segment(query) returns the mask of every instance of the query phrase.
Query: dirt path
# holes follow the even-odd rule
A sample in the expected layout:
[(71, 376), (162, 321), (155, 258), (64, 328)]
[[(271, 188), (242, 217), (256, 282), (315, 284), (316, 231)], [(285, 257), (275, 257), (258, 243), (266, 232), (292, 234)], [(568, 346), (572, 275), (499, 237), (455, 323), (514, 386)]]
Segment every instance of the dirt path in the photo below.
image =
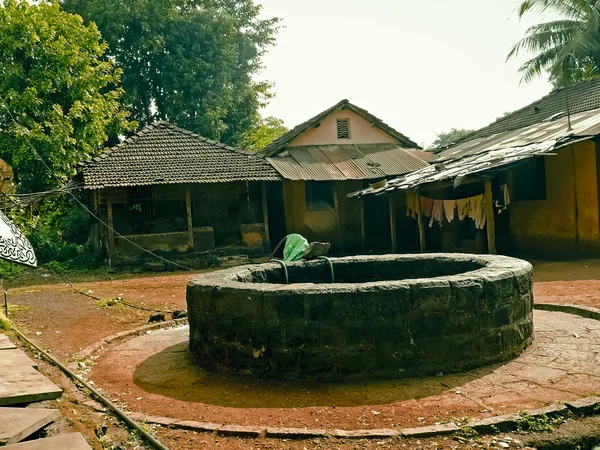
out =
[[(75, 293), (68, 284), (55, 284), (9, 290), (11, 318), (17, 327), (43, 347), (50, 349), (55, 356), (64, 361), (69, 361), (76, 352), (111, 334), (145, 324), (151, 312), (120, 306), (103, 307), (94, 299)], [(536, 283), (534, 289), (536, 302), (543, 303), (551, 302), (584, 305), (600, 308), (600, 265), (600, 261), (560, 262), (534, 261)], [(185, 285), (195, 274), (180, 274), (122, 280), (100, 281), (74, 284), (77, 289), (101, 298), (122, 297), (128, 302), (149, 308), (165, 310), (185, 309)], [(182, 431), (162, 430), (158, 433), (172, 449), (219, 448), (229, 449), (242, 448), (288, 448), (292, 449), (315, 448), (319, 449), (332, 448), (348, 449), (361, 448), (474, 448), (449, 439), (425, 440), (411, 444), (393, 445), (389, 441), (349, 442), (316, 441), (295, 443), (272, 440), (250, 441), (239, 439), (218, 438)], [(393, 424), (397, 415), (402, 413), (402, 404), (399, 409), (384, 415), (373, 415), (370, 408), (366, 408), (358, 414), (352, 414), (352, 420), (358, 423), (352, 427), (366, 428), (376, 417), (378, 423), (383, 425), (383, 419)], [(309, 419), (317, 424), (333, 415), (333, 408), (310, 408), (297, 421), (298, 425), (307, 425)], [(277, 412), (262, 410), (256, 414), (249, 409), (243, 422), (249, 422), (262, 418), (276, 424)], [(453, 414), (451, 405), (445, 405), (443, 417), (432, 414), (428, 415), (428, 420), (449, 419)], [(192, 420), (211, 420), (207, 413), (204, 418), (200, 407)], [(433, 411), (439, 410), (439, 406), (434, 400), (427, 408)], [(470, 408), (475, 415), (481, 408), (474, 401)], [(465, 399), (457, 395), (457, 400), (464, 406)], [(221, 408), (226, 416), (228, 408)], [(142, 396), (141, 403), (147, 401)]]

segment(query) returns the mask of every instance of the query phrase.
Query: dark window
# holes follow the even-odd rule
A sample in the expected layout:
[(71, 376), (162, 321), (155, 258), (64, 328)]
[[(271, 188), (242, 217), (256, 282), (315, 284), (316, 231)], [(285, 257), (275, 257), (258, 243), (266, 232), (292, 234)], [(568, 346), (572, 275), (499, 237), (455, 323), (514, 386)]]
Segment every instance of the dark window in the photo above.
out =
[(128, 188), (128, 197), (129, 213), (130, 217), (150, 217), (154, 216), (155, 212), (154, 206), (152, 186), (136, 186)]
[(330, 182), (306, 182), (306, 208), (310, 211), (315, 211), (333, 209), (335, 205), (333, 186)]
[(350, 138), (349, 133), (349, 119), (338, 119), (337, 122), (337, 135), (338, 139), (348, 139)]
[(545, 161), (544, 157), (536, 157), (516, 167), (514, 171), (514, 185), (511, 194), (512, 200), (517, 201), (546, 200), (546, 184)]

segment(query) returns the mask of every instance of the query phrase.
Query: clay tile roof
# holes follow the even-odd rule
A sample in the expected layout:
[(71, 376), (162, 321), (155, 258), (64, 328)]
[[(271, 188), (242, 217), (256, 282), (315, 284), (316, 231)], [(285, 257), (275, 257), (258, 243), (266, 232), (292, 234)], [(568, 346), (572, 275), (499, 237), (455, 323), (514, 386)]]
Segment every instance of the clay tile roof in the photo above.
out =
[[(569, 87), (556, 90), (536, 101), (495, 121), (489, 125), (474, 132), (461, 139), (458, 143), (466, 142), (475, 139), (484, 138), (497, 134), (522, 128), (547, 121), (565, 117), (568, 109), (572, 114), (588, 111), (600, 108), (600, 77)], [(567, 97), (569, 106), (567, 108)]]
[(277, 181), (281, 179), (277, 172), (262, 158), (207, 139), (172, 125), (164, 121), (158, 121), (148, 126), (128, 139), (89, 161), (81, 163), (84, 189), (99, 189), (114, 187), (165, 184), (204, 183), (217, 183), (237, 181)]
[(265, 147), (262, 151), (266, 156), (273, 156), (282, 151), (291, 141), (310, 128), (320, 122), (336, 110), (341, 109), (347, 109), (352, 111), (365, 119), (399, 141), (403, 147), (410, 148), (420, 148), (417, 144), (404, 135), (385, 123), (381, 120), (364, 109), (358, 107), (349, 102), (349, 100), (345, 99), (336, 104), (305, 122), (297, 126)]

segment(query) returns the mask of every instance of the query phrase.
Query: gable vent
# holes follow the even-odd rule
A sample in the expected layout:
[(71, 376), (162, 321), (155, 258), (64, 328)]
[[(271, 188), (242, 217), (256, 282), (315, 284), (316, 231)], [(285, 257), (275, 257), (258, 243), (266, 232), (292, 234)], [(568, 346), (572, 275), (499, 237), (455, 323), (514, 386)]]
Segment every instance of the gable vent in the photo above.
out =
[(350, 138), (349, 133), (349, 119), (338, 119), (337, 122), (337, 138), (340, 139), (348, 139)]

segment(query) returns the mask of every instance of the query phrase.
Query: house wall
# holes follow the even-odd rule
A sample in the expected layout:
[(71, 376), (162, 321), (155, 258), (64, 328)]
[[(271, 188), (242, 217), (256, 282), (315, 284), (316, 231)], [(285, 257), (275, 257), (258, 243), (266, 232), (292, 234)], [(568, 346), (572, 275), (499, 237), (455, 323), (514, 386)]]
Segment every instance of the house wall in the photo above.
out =
[(353, 181), (333, 182), (338, 201), (339, 217), (338, 223), (338, 210), (333, 208), (319, 211), (308, 211), (306, 205), (305, 181), (292, 181), (286, 180), (283, 185), (284, 189), (284, 201), (286, 230), (287, 234), (297, 233), (303, 235), (309, 242), (318, 241), (332, 243), (332, 251), (355, 251), (361, 248), (361, 217), (360, 202), (347, 198), (346, 195), (362, 188), (362, 181)]
[[(600, 235), (597, 160), (596, 144), (590, 139), (556, 151), (556, 155), (545, 156), (547, 196), (545, 200), (535, 201), (515, 201), (510, 206), (510, 228), (513, 251), (540, 254), (555, 254), (559, 255), (579, 253), (594, 255), (600, 255)], [(514, 171), (508, 171), (509, 186), (514, 183)]]
[[(310, 145), (341, 144), (360, 144), (383, 143), (399, 143), (399, 141), (375, 126), (371, 126), (371, 124), (360, 116), (349, 110), (337, 110), (323, 120), (318, 128), (311, 128), (290, 142), (287, 147)], [(350, 139), (337, 139), (337, 119), (350, 119), (349, 125), (350, 131)]]

